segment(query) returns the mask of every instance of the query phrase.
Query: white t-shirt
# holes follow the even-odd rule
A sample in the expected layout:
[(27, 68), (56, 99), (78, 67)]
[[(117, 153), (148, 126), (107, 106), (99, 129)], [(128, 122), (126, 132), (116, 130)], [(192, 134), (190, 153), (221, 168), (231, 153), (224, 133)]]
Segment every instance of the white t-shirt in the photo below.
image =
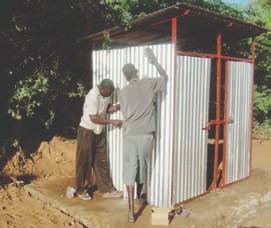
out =
[(96, 87), (92, 89), (91, 89), (87, 95), (86, 95), (84, 104), (83, 109), (83, 114), (81, 118), (81, 121), (79, 125), (87, 129), (92, 130), (93, 130), (95, 134), (99, 134), (102, 132), (104, 125), (98, 124), (93, 123), (90, 118), (89, 115), (95, 115), (97, 114), (103, 117), (107, 116), (106, 115), (106, 111), (111, 99), (110, 97), (104, 97), (100, 95), (99, 89)]

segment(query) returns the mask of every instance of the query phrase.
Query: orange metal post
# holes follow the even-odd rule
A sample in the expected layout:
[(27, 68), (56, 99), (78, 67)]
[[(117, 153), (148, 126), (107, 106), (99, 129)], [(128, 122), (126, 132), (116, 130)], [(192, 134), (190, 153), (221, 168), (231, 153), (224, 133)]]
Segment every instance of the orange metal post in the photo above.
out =
[(227, 140), (227, 124), (229, 123), (228, 114), (228, 95), (229, 97), (228, 79), (229, 76), (228, 71), (228, 61), (226, 61), (225, 64), (225, 85), (224, 102), (224, 118), (225, 122), (224, 127), (224, 131), (223, 135), (224, 135), (223, 149), (223, 153), (222, 170), (222, 177), (219, 188), (220, 187), (222, 187), (225, 185), (226, 173), (226, 166), (227, 160), (226, 162), (227, 156), (226, 152), (227, 148), (226, 146)]
[[(217, 60), (216, 85), (216, 121), (219, 121), (220, 119), (220, 113), (221, 93), (221, 48), (222, 38), (221, 33), (218, 33), (217, 38)], [(214, 161), (213, 181), (210, 187), (211, 189), (212, 190), (216, 188), (217, 182), (218, 161), (219, 147), (220, 128), (220, 124), (216, 124), (215, 142)]]
[[(177, 38), (177, 18), (175, 17), (176, 18), (172, 18), (172, 26), (171, 30), (172, 28), (172, 33), (171, 35), (172, 39), (172, 43), (176, 45)], [(175, 47), (175, 53), (176, 51), (176, 46)]]
[[(176, 44), (177, 46), (177, 19), (176, 17), (171, 19), (172, 24), (171, 22), (171, 33), (172, 43), (174, 46), (174, 73), (173, 78), (174, 76), (174, 81), (176, 82), (176, 69), (177, 55), (176, 53), (177, 49)], [(173, 180), (171, 183), (171, 204), (173, 204), (174, 195), (175, 193), (173, 190), (174, 185), (173, 184)], [(175, 119), (176, 119), (175, 115), (175, 111), (174, 109), (173, 119), (173, 123), (175, 123)], [(175, 94), (176, 92), (176, 84), (175, 82), (174, 84), (174, 89), (173, 87), (174, 93)], [(174, 160), (175, 152), (176, 148), (173, 147), (173, 158)], [(173, 100), (174, 106), (176, 103), (176, 96), (174, 96)], [(174, 175), (174, 165), (172, 165), (172, 175)], [(175, 140), (173, 136), (173, 145), (175, 145)], [(175, 110), (175, 105), (174, 108)]]

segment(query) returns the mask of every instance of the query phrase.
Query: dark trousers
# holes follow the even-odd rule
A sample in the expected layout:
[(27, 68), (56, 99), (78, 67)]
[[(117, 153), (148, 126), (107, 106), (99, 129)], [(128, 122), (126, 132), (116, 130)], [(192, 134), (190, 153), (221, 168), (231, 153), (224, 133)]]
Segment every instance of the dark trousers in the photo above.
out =
[(95, 172), (95, 180), (98, 187), (99, 191), (103, 193), (112, 191), (114, 189), (112, 181), (110, 177), (110, 170), (106, 155), (106, 140), (104, 132), (100, 134), (96, 134), (91, 130), (86, 129), (80, 126), (77, 131), (77, 139), (76, 162), (76, 167), (75, 171), (76, 181), (76, 192), (81, 192), (85, 190), (90, 183), (91, 173), (93, 168)]

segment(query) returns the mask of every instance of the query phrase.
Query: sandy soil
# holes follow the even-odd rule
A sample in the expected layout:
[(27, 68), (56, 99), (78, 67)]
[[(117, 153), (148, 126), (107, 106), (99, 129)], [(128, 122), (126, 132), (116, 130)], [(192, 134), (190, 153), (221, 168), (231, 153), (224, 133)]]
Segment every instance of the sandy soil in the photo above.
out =
[(1, 175), (0, 180), (4, 186), (0, 189), (0, 228), (25, 228), (33, 227), (37, 228), (54, 227), (58, 228), (71, 227), (77, 228), (84, 227), (72, 218), (66, 215), (44, 203), (38, 200), (18, 185), (23, 185), (30, 182), (35, 183), (46, 182), (49, 177), (53, 176), (57, 177), (64, 176), (72, 176), (74, 173), (74, 156), (76, 141), (72, 140), (67, 140), (59, 137), (55, 137), (49, 142), (42, 142), (39, 148), (32, 158), (26, 159), (22, 152), (17, 152), (11, 161), (8, 162)]
[[(70, 181), (74, 173), (74, 155), (76, 143), (74, 140), (68, 140), (58, 137), (54, 137), (49, 143), (45, 142), (41, 143), (40, 147), (31, 159), (26, 159), (22, 152), (18, 152), (7, 165), (0, 176), (0, 185), (3, 185), (0, 189), (0, 228), (23, 227), (56, 227), (60, 228), (65, 227), (82, 227), (84, 226), (68, 215), (50, 206), (49, 203), (45, 203), (32, 196), (23, 186), (28, 183), (32, 182), (37, 186), (43, 186), (50, 185), (51, 180), (59, 178)], [(271, 174), (271, 140), (267, 141), (254, 141), (253, 150), (253, 167), (268, 170), (268, 175)], [(255, 212), (247, 217), (244, 221), (240, 222), (240, 227), (271, 227), (271, 207), (268, 203), (259, 206)], [(131, 227), (149, 227), (143, 221), (149, 219), (152, 210), (148, 207), (137, 224)], [(268, 188), (269, 185), (260, 185), (264, 174), (260, 171), (255, 171), (254, 176), (256, 185), (255, 188)], [(182, 218), (178, 218), (170, 225), (173, 227), (181, 227), (177, 224), (182, 224)], [(237, 191), (241, 196), (242, 192), (238, 186), (226, 191)], [(127, 205), (123, 204), (121, 207), (120, 214), (125, 213)], [(64, 192), (63, 185), (55, 186), (55, 189)], [(113, 209), (105, 212), (101, 210), (101, 213), (108, 215), (114, 212)], [(97, 201), (97, 208), (102, 208), (103, 201)], [(208, 201), (199, 202), (200, 203), (207, 205)], [(195, 227), (192, 223), (188, 227)], [(193, 210), (193, 204), (189, 207)], [(223, 227), (223, 225), (219, 225), (215, 227)], [(215, 195), (212, 197), (220, 198)], [(115, 222), (118, 223), (117, 217)]]
[[(253, 153), (253, 158), (252, 162), (253, 168), (258, 168), (265, 169), (269, 170), (270, 175), (271, 173), (271, 141), (269, 140), (267, 141), (255, 141), (253, 147), (254, 148)], [(255, 213), (250, 216), (247, 220), (242, 223), (241, 227), (258, 227), (271, 228), (271, 207), (270, 203), (268, 204), (264, 204), (259, 207)]]
[(84, 227), (72, 218), (51, 207), (47, 204), (39, 201), (34, 198), (23, 189), (16, 186), (10, 186), (0, 193), (0, 219), (0, 227), (3, 228), (19, 227), (22, 228), (45, 228), (50, 227), (54, 228), (63, 227), (70, 227), (79, 228)]

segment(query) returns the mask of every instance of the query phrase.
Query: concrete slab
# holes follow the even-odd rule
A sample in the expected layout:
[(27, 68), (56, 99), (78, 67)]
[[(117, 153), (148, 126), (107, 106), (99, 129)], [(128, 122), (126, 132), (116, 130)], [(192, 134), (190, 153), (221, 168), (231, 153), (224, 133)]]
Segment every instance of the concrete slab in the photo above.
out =
[[(184, 207), (189, 209), (192, 213), (187, 217), (180, 215), (174, 218), (168, 227), (209, 227), (235, 227), (249, 220), (254, 213), (263, 205), (271, 204), (271, 169), (254, 169), (250, 178), (237, 184), (235, 184), (227, 188), (210, 193), (200, 198), (185, 204)], [(127, 204), (125, 200), (121, 199), (104, 199), (98, 196), (90, 201), (84, 201), (78, 198), (71, 199), (67, 199), (65, 195), (66, 187), (73, 185), (73, 178), (69, 177), (55, 177), (41, 183), (35, 183), (25, 186), (25, 189), (36, 198), (45, 202), (80, 221), (80, 223), (88, 227), (101, 227), (105, 228), (118, 227), (162, 227), (160, 226), (151, 226), (151, 206), (147, 206), (139, 217), (135, 224), (127, 224)]]

